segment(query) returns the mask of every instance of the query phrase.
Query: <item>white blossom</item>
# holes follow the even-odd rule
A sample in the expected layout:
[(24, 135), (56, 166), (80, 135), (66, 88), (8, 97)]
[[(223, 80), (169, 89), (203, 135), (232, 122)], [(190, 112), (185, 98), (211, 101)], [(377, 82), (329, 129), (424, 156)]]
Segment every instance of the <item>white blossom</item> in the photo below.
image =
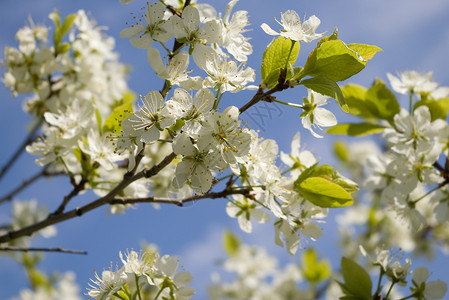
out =
[(319, 107), (327, 104), (328, 97), (320, 94), (308, 89), (308, 97), (303, 99), (303, 104), (302, 108), (304, 111), (301, 115), (303, 127), (311, 132), (313, 136), (318, 138), (322, 138), (322, 136), (314, 132), (313, 127), (321, 128), (322, 127), (328, 127), (336, 125), (337, 121), (333, 113), (326, 109)]
[(314, 40), (322, 37), (324, 33), (319, 34), (315, 33), (316, 30), (320, 24), (320, 19), (313, 15), (308, 19), (301, 24), (301, 20), (296, 12), (292, 10), (289, 10), (284, 13), (281, 13), (281, 22), (277, 21), (283, 28), (279, 33), (273, 30), (270, 26), (265, 23), (261, 25), (262, 29), (269, 35), (280, 35), (286, 38), (288, 38), (294, 41), (303, 41), (309, 43)]

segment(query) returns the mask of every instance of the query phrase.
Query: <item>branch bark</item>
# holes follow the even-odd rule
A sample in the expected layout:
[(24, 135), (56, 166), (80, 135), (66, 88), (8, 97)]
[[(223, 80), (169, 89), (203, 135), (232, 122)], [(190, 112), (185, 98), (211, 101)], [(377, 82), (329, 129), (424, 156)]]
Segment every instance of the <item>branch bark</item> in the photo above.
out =
[(43, 120), (43, 118), (39, 118), (31, 129), (24, 141), (21, 144), (16, 150), (12, 156), (6, 163), (2, 168), (0, 172), (0, 181), (6, 173), (11, 167), (16, 160), (17, 160), (20, 155), (25, 149), (25, 147), (31, 143), (35, 138), (36, 132), (38, 131), (42, 124)]
[(0, 247), (0, 251), (11, 251), (32, 252), (58, 252), (72, 254), (78, 254), (87, 255), (87, 251), (66, 249), (60, 247), (52, 248), (28, 248), (22, 247), (6, 246), (4, 247)]
[(51, 214), (45, 219), (32, 225), (23, 228), (15, 231), (12, 231), (0, 236), (0, 243), (4, 243), (24, 236), (28, 236), (46, 227), (77, 217), (81, 216), (85, 213), (104, 205), (110, 203), (112, 199), (131, 183), (142, 178), (149, 178), (155, 175), (165, 167), (170, 164), (172, 160), (176, 157), (176, 154), (172, 153), (167, 156), (158, 164), (149, 169), (144, 169), (135, 175), (132, 172), (126, 173), (122, 181), (105, 196), (85, 205), (58, 215)]
[(48, 171), (48, 166), (44, 167), (44, 168), (34, 175), (27, 179), (23, 180), (23, 182), (6, 195), (0, 198), (0, 204), (2, 204), (10, 200), (16, 195), (33, 183), (37, 180), (42, 177), (46, 177), (58, 175), (66, 175), (66, 173), (60, 172), (52, 172)]
[(227, 188), (220, 192), (214, 192), (203, 194), (197, 194), (192, 196), (179, 199), (168, 198), (160, 197), (153, 197), (153, 196), (141, 198), (116, 197), (109, 202), (109, 204), (123, 204), (121, 205), (140, 203), (158, 203), (173, 204), (182, 207), (185, 203), (197, 200), (204, 199), (212, 199), (223, 198), (230, 195), (239, 194), (248, 196), (252, 189), (246, 189), (232, 190)]

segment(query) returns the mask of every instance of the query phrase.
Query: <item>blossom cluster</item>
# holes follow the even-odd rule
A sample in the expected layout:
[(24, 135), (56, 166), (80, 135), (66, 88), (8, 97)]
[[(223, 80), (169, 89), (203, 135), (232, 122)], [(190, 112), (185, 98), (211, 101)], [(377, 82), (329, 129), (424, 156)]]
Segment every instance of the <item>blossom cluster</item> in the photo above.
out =
[[(345, 161), (352, 169), (355, 178), (365, 174), (364, 186), (373, 192), (371, 198), (349, 209), (339, 221), (347, 229), (356, 223), (369, 224), (368, 233), (353, 240), (349, 231), (342, 232), (346, 255), (355, 257), (359, 244), (363, 245), (363, 254), (369, 256), (378, 251), (374, 264), (381, 266), (380, 280), (385, 274), (393, 284), (405, 284), (411, 261), (402, 264), (391, 259), (389, 252), (375, 250), (380, 243), (409, 250), (430, 247), (425, 234), (431, 230), (448, 246), (449, 127), (443, 105), (438, 102), (449, 94), (449, 89), (438, 87), (429, 74), (403, 73), (400, 79), (388, 74), (393, 90), (411, 95), (409, 111), (401, 108), (394, 96), (380, 81), (375, 81), (372, 94), (387, 95), (363, 107), (366, 99), (347, 105), (344, 99), (351, 87), (341, 90), (337, 82), (346, 79), (360, 71), (379, 48), (362, 44), (346, 44), (338, 39), (337, 32), (327, 37), (316, 31), (321, 22), (315, 15), (302, 22), (295, 11), (289, 10), (282, 14), (278, 33), (265, 23), (260, 26), (269, 36), (279, 36), (268, 45), (261, 66), (262, 79), (258, 86), (252, 85), (256, 79), (255, 70), (245, 64), (253, 48), (247, 35), (248, 13), (243, 10), (232, 12), (238, 0), (230, 0), (223, 15), (207, 4), (186, 5), (175, 0), (147, 3), (142, 16), (120, 32), (120, 37), (129, 39), (133, 46), (146, 51), (149, 65), (162, 82), (160, 90), (145, 91), (135, 103), (125, 81), (126, 69), (114, 51), (114, 42), (81, 11), (66, 17), (62, 23), (57, 10), (48, 17), (56, 24), (53, 37), (49, 38), (49, 28), (33, 24), (17, 32), (19, 48), (5, 47), (6, 72), (3, 79), (14, 95), (32, 93), (23, 108), (34, 117), (34, 127), (43, 134), (25, 150), (38, 157), (34, 162), (52, 172), (68, 174), (74, 190), (49, 217), (33, 203), (15, 205), (11, 231), (29, 228), (45, 219), (50, 223), (59, 216), (68, 217), (66, 207), (72, 196), (91, 188), (100, 199), (76, 209), (74, 215), (80, 215), (96, 206), (110, 204), (112, 213), (120, 213), (136, 202), (172, 203), (182, 206), (186, 200), (221, 197), (227, 200), (226, 211), (247, 234), (253, 230), (253, 221), (264, 224), (273, 218), (275, 243), (293, 255), (309, 241), (319, 239), (323, 233), (319, 224), (325, 221), (330, 208), (347, 206), (355, 203), (352, 194), (359, 186), (328, 165), (322, 165), (312, 153), (301, 146), (299, 132), (293, 136), (290, 153), (281, 152), (276, 141), (263, 138), (242, 119), (242, 113), (259, 101), (275, 102), (301, 109), (302, 126), (315, 137), (322, 138), (315, 130), (332, 126), (330, 132), (341, 130), (333, 113), (323, 107), (332, 96), (343, 109), (366, 119), (357, 132), (368, 128), (381, 133), (388, 151), (383, 152), (369, 144), (370, 151), (352, 146)], [(223, 265), (226, 270), (237, 273), (238, 280), (230, 284), (215, 283), (211, 290), (212, 298), (253, 299), (316, 298), (316, 284), (330, 278), (328, 267), (318, 262), (315, 253), (307, 252), (302, 270), (292, 265), (278, 270), (276, 260), (260, 249), (240, 245), (231, 251), (229, 259)], [(96, 299), (141, 299), (142, 295), (156, 299), (187, 299), (193, 296), (193, 289), (187, 286), (193, 278), (186, 272), (177, 273), (178, 259), (148, 250), (141, 252), (129, 251), (120, 255), (122, 265), (95, 274), (87, 294)], [(427, 282), (428, 270), (421, 268), (413, 276), (412, 298), (438, 299), (444, 296), (446, 285), (441, 282)], [(272, 94), (301, 85), (308, 88), (302, 104), (281, 102)], [(294, 67), (301, 42), (309, 43), (321, 39), (302, 67)], [(255, 90), (254, 98), (239, 108), (235, 101), (228, 105), (225, 95), (238, 93), (244, 90)], [(332, 283), (330, 300), (352, 290)], [(307, 291), (297, 287), (304, 277), (311, 285)], [(52, 226), (39, 233), (47, 235), (55, 233)], [(8, 233), (2, 231), (0, 237), (10, 243)], [(358, 95), (370, 94), (359, 86)], [(355, 263), (344, 260), (352, 269)], [(277, 278), (268, 284), (267, 277)], [(447, 162), (441, 164), (444, 154)], [(369, 168), (361, 166), (364, 160)]]
[(192, 298), (194, 292), (193, 288), (186, 286), (192, 281), (192, 276), (187, 272), (176, 272), (180, 261), (175, 257), (167, 255), (161, 257), (156, 250), (151, 248), (144, 251), (138, 252), (132, 250), (124, 254), (120, 251), (120, 258), (123, 265), (119, 268), (105, 270), (99, 275), (95, 272), (95, 279), (93, 279), (87, 294), (95, 299), (122, 299), (125, 297), (143, 299), (157, 299), (159, 296), (162, 299), (175, 299), (180, 300)]
[[(415, 251), (428, 257), (433, 257), (438, 242), (447, 250), (449, 246), (447, 237), (449, 232), (447, 196), (448, 187), (447, 170), (449, 126), (444, 118), (436, 116), (437, 111), (426, 103), (437, 103), (449, 95), (449, 88), (440, 86), (431, 80), (431, 73), (422, 75), (414, 71), (400, 73), (400, 79), (388, 73), (392, 89), (399, 94), (407, 94), (410, 98), (410, 111), (402, 108), (392, 117), (391, 122), (383, 124), (382, 135), (385, 141), (387, 151), (383, 151), (375, 144), (365, 142), (351, 145), (348, 155), (352, 170), (359, 170), (357, 177), (364, 177), (362, 184), (372, 193), (368, 201), (364, 201), (348, 210), (340, 219), (345, 247), (351, 254), (357, 242), (363, 245), (371, 253), (379, 243), (390, 246), (399, 247), (406, 251)], [(348, 229), (366, 224), (366, 234), (360, 234), (355, 241)]]

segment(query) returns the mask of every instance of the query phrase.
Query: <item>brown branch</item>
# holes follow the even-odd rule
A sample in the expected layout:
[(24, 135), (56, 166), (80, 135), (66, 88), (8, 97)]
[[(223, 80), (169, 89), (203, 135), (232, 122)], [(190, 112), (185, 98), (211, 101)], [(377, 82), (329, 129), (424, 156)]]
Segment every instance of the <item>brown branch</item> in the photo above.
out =
[(176, 157), (177, 154), (171, 153), (162, 160), (159, 164), (154, 166), (150, 169), (145, 169), (134, 175), (131, 173), (126, 173), (122, 181), (105, 196), (85, 205), (58, 215), (51, 214), (44, 220), (18, 230), (9, 232), (1, 236), (0, 237), (0, 243), (7, 242), (24, 236), (28, 236), (38, 231), (51, 225), (59, 223), (82, 215), (94, 209), (107, 204), (126, 187), (133, 182), (139, 179), (152, 177), (165, 167), (170, 164), (172, 160)]
[(25, 149), (25, 147), (31, 143), (36, 137), (35, 138), (36, 133), (39, 129), (42, 124), (44, 118), (40, 118), (33, 126), (25, 139), (16, 150), (12, 156), (6, 163), (2, 168), (0, 172), (0, 181), (6, 173), (11, 167), (16, 160), (17, 160), (20, 155)]
[(252, 106), (256, 104), (260, 101), (263, 100), (263, 101), (272, 102), (273, 97), (271, 95), (276, 92), (284, 90), (290, 87), (288, 81), (284, 83), (279, 82), (275, 87), (271, 89), (266, 92), (263, 92), (263, 89), (260, 85), (258, 90), (251, 100), (239, 109), (240, 113), (241, 114)]
[(196, 194), (189, 197), (178, 199), (159, 197), (153, 197), (153, 196), (141, 198), (121, 197), (117, 197), (111, 200), (108, 204), (119, 204), (123, 205), (139, 203), (156, 203), (173, 204), (182, 207), (185, 203), (197, 200), (204, 199), (212, 199), (223, 198), (230, 195), (239, 194), (248, 196), (252, 189), (244, 189), (234, 190), (226, 189), (220, 192), (214, 192), (203, 194)]
[(0, 198), (0, 204), (4, 203), (12, 199), (12, 198), (34, 182), (41, 177), (47, 177), (57, 175), (64, 175), (67, 173), (59, 172), (49, 172), (48, 170), (48, 166), (46, 166), (40, 171), (31, 177), (27, 179), (23, 180), (23, 182), (6, 195)]
[(86, 178), (82, 178), (80, 182), (74, 186), (73, 190), (67, 195), (64, 197), (62, 202), (55, 212), (54, 211), (53, 215), (60, 215), (65, 209), (65, 208), (70, 200), (77, 195), (82, 191), (83, 191), (85, 186), (88, 181)]
[(0, 251), (11, 251), (32, 252), (58, 252), (72, 254), (78, 254), (87, 255), (87, 251), (78, 250), (64, 249), (60, 247), (54, 248), (30, 248), (22, 247), (7, 246), (3, 247), (0, 247)]

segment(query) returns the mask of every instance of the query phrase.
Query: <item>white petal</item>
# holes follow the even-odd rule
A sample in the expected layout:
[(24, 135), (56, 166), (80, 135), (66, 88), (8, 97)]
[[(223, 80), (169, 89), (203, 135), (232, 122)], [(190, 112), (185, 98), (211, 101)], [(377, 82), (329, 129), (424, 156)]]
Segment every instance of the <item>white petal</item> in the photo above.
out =
[(195, 153), (195, 148), (190, 140), (190, 139), (186, 133), (182, 133), (175, 137), (172, 145), (174, 153), (183, 155), (184, 156), (193, 156)]
[(228, 215), (229, 216), (233, 218), (236, 217), (237, 213), (240, 212), (241, 209), (237, 206), (231, 202), (228, 202), (227, 206), (226, 207), (226, 211)]
[(201, 164), (197, 164), (191, 178), (192, 187), (196, 192), (201, 193), (206, 193), (211, 188), (213, 177), (211, 173), (206, 167), (205, 165)]
[(328, 127), (333, 126), (337, 124), (337, 121), (333, 113), (328, 110), (323, 108), (318, 107), (314, 109), (313, 113), (314, 119), (314, 123), (318, 125), (319, 126)]
[(146, 20), (149, 25), (152, 25), (158, 22), (163, 18), (165, 10), (165, 6), (161, 3), (160, 2), (156, 2), (149, 5), (148, 5), (145, 17)]
[(133, 25), (130, 27), (124, 28), (120, 33), (120, 38), (130, 38), (134, 37), (138, 35), (146, 30), (146, 27), (141, 25)]
[(299, 246), (299, 241), (300, 243), (299, 236), (295, 233), (293, 233), (291, 234), (285, 238), (285, 242), (287, 250), (288, 250), (289, 254), (294, 255), (296, 252)]
[(264, 23), (261, 26), (261, 27), (264, 31), (266, 33), (270, 35), (279, 35), (279, 33), (273, 30), (268, 24)]
[(270, 219), (270, 214), (264, 210), (260, 209), (252, 209), (250, 213), (251, 217), (255, 219), (258, 223), (267, 223)]
[(177, 165), (175, 173), (175, 177), (173, 179), (173, 186), (177, 189), (181, 188), (187, 181), (191, 176), (193, 170), (194, 164), (189, 160), (185, 160), (187, 161), (182, 161)]
[(141, 141), (147, 144), (153, 143), (154, 142), (159, 139), (160, 135), (160, 131), (159, 130), (156, 126), (152, 125), (152, 126), (147, 129), (147, 130), (143, 132), (142, 136), (140, 138)]
[(140, 49), (147, 49), (151, 47), (153, 41), (151, 35), (147, 32), (142, 35), (132, 39), (130, 41), (133, 46)]
[(167, 69), (163, 63), (161, 57), (160, 58), (160, 53), (157, 49), (153, 48), (149, 48), (147, 54), (147, 58), (150, 65), (159, 77), (163, 79), (168, 79), (168, 74)]
[(184, 25), (187, 29), (190, 32), (195, 31), (199, 29), (200, 21), (199, 13), (197, 9), (195, 7), (191, 6), (187, 6), (183, 11), (182, 16), (183, 22), (184, 20)]
[(322, 230), (319, 226), (312, 222), (306, 222), (301, 229), (302, 233), (314, 239), (318, 239), (322, 234)]
[(173, 280), (176, 286), (184, 286), (190, 284), (192, 280), (193, 279), (191, 274), (188, 272), (181, 272), (177, 274), (176, 274)]
[(167, 255), (164, 255), (158, 262), (157, 266), (161, 272), (162, 271), (166, 276), (170, 277), (175, 273), (179, 263), (179, 260), (175, 257)]
[(427, 283), (426, 286), (424, 293), (425, 297), (430, 300), (433, 299), (441, 299), (446, 295), (447, 289), (447, 284), (440, 280), (436, 280), (438, 281), (432, 281)]
[(247, 233), (251, 233), (252, 231), (252, 225), (251, 221), (246, 218), (245, 214), (243, 214), (238, 217), (238, 222), (241, 229), (242, 230)]
[(419, 285), (427, 280), (430, 274), (429, 273), (428, 269), (425, 267), (418, 267), (413, 273), (413, 280), (419, 287)]

